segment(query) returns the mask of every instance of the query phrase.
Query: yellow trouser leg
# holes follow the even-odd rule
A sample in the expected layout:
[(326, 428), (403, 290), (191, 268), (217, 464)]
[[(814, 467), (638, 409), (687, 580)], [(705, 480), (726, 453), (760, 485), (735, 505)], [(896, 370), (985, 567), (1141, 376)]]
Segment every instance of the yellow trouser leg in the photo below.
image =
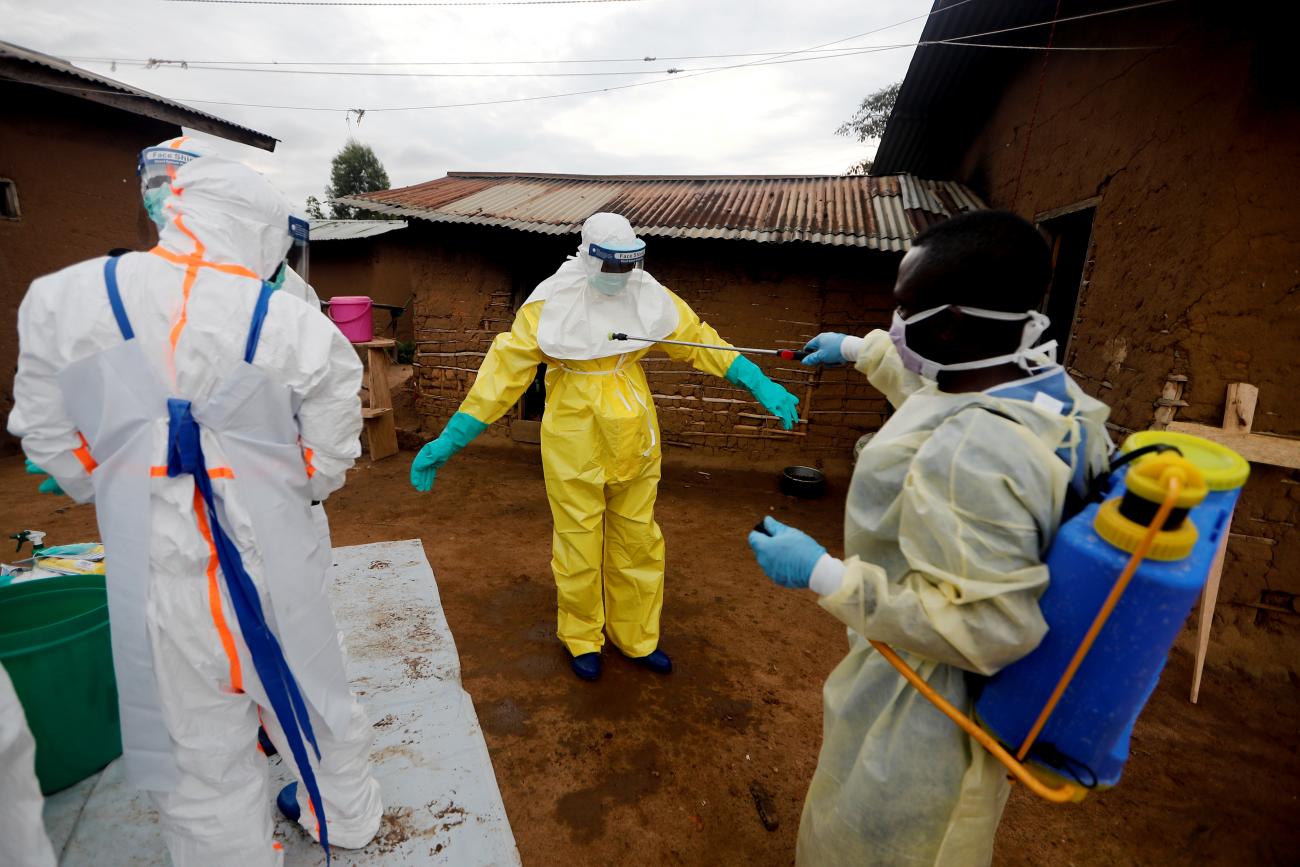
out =
[(583, 478), (562, 480), (547, 474), (546, 486), (554, 523), (552, 567), (557, 588), (558, 613), (557, 634), (571, 654), (575, 656), (600, 650), (604, 642), (605, 615), (601, 581), (601, 567), (604, 544), (605, 495), (603, 485)]
[(657, 648), (664, 587), (665, 546), (663, 536), (653, 516), (660, 474), (659, 465), (656, 459), (638, 479), (608, 485), (605, 515), (604, 584), (606, 627), (612, 641), (623, 653), (631, 657), (645, 656)]

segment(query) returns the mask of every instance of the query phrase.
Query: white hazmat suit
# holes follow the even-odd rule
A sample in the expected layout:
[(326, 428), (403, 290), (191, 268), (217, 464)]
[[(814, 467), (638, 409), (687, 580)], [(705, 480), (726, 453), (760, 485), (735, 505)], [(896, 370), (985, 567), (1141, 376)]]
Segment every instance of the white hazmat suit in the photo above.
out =
[[(364, 713), (348, 689), (338, 634), (325, 596), (329, 551), (320, 541), (308, 506), (340, 487), (359, 450), (361, 366), (351, 345), (320, 312), (262, 284), (288, 251), (288, 205), (260, 175), (238, 164), (210, 156), (181, 166), (165, 208), (167, 219), (155, 250), (84, 262), (34, 281), (19, 311), (20, 358), (9, 430), (22, 438), (25, 452), (79, 502), (94, 500), (107, 552), (110, 616), (128, 780), (153, 794), (174, 864), (278, 865), (283, 857), (272, 831), (266, 761), (256, 748), (259, 717), (286, 762), (306, 754), (285, 703), (286, 682), (296, 684), (321, 758), (310, 761), (331, 843), (350, 848), (367, 844), (378, 828), (383, 806), (368, 761), (371, 733)], [(267, 681), (267, 632), (247, 629), (252, 611), (264, 619), (283, 652), (274, 661), (292, 674)], [(303, 827), (318, 834), (308, 787), (298, 786)]]
[(9, 867), (53, 867), (57, 862), (50, 842), (46, 834), (42, 817), (43, 799), (35, 770), (35, 744), (27, 724), (25, 715), (5, 668), (0, 664), (0, 863)]
[(972, 713), (971, 675), (990, 674), (1034, 649), (1047, 629), (1037, 603), (1050, 577), (1042, 558), (1056, 531), (1070, 482), (1103, 470), (1110, 444), (1104, 426), (1108, 408), (1086, 395), (1055, 365), (1019, 382), (978, 393), (949, 394), (904, 369), (885, 331), (867, 336), (855, 365), (899, 409), (859, 454), (846, 507), (844, 568), (838, 587), (822, 588), (821, 605), (848, 626), (850, 651), (824, 685), (824, 741), (800, 825), (797, 856), (799, 865), (986, 865), (991, 861), (994, 835), (1009, 789), (1003, 767), (916, 691), (869, 645), (867, 638), (888, 643), (939, 693), (965, 713)]

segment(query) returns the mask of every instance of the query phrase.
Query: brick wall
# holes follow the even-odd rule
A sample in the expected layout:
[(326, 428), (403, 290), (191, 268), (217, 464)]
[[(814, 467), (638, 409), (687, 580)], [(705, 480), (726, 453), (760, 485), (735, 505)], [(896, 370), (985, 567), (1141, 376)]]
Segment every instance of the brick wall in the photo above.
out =
[[(765, 245), (754, 242), (650, 238), (648, 269), (733, 345), (796, 349), (824, 329), (860, 334), (887, 324), (892, 302), (889, 295), (898, 255), (806, 244)], [(436, 434), (462, 401), (495, 334), (509, 329), (516, 305), (573, 250), (576, 238), (543, 236), (500, 229), (430, 225), (418, 222), (411, 253), (421, 260), (415, 315), (417, 408), (423, 434)], [(744, 390), (654, 352), (642, 361), (656, 404), (666, 447), (688, 447), (702, 455), (739, 450), (756, 457), (846, 457), (861, 434), (879, 427), (886, 409), (884, 398), (853, 370), (813, 371), (793, 362), (754, 357), (756, 364), (800, 398), (800, 423), (788, 433)], [(509, 423), (523, 414), (518, 406), (490, 430), (488, 435), (509, 436)]]

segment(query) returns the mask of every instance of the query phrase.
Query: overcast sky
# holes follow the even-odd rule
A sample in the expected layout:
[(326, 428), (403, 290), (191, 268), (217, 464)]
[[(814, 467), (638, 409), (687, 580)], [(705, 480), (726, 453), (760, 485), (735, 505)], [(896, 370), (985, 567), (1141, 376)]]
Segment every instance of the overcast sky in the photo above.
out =
[[(839, 58), (721, 71), (691, 79), (643, 71), (742, 64), (756, 58), (519, 66), (347, 67), (348, 71), (528, 74), (512, 78), (421, 78), (281, 74), (131, 66), (77, 61), (79, 65), (280, 138), (274, 154), (224, 142), (218, 147), (267, 174), (300, 208), (308, 194), (322, 194), (331, 158), (351, 135), (375, 149), (395, 187), (425, 182), (451, 171), (479, 170), (617, 174), (835, 174), (870, 153), (869, 147), (833, 133), (866, 94), (903, 78), (913, 51), (908, 47)], [(798, 50), (876, 30), (929, 12), (930, 0), (652, 0), (572, 5), (449, 7), (267, 6), (145, 0), (0, 0), (0, 38), (57, 56), (202, 61), (452, 61), (579, 60)], [(516, 98), (661, 80), (668, 82), (614, 92), (493, 106), (383, 112), (376, 109)], [(845, 47), (914, 43), (925, 21), (917, 20), (842, 43)], [(290, 106), (368, 109), (361, 122), (340, 111), (306, 111), (202, 104), (195, 99)], [(603, 72), (637, 71), (638, 75), (535, 77), (544, 72)]]

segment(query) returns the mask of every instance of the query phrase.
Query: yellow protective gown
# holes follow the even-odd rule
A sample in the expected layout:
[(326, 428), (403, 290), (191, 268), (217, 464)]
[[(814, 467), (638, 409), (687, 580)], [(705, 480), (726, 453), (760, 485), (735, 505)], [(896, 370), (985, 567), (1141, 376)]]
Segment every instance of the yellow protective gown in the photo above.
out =
[[(497, 335), (460, 410), (488, 425), (505, 414), (534, 380), (537, 364), (546, 363), (546, 406), (541, 430), (544, 476), (554, 521), (552, 566), (558, 595), (558, 635), (573, 656), (601, 651), (605, 630), (624, 655), (642, 657), (657, 649), (663, 594), (665, 553), (663, 537), (653, 515), (660, 473), (660, 439), (653, 399), (639, 360), (651, 346), (596, 360), (574, 361), (548, 357), (538, 346), (537, 328), (545, 300), (521, 307), (509, 332)], [(716, 376), (723, 376), (738, 355), (734, 352), (659, 344), (670, 357)], [(666, 339), (728, 345), (676, 295), (671, 296), (679, 314), (677, 328)]]
[(867, 643), (867, 637), (891, 644), (933, 688), (964, 712), (971, 713), (970, 673), (990, 674), (1034, 649), (1047, 629), (1036, 602), (1049, 581), (1042, 557), (1057, 527), (1072, 471), (1054, 450), (1084, 428), (1088, 445), (1083, 458), (1094, 472), (1104, 467), (1107, 453), (1106, 408), (1069, 383), (1076, 409), (1065, 417), (1025, 401), (982, 394), (946, 394), (905, 370), (883, 331), (870, 335), (856, 365), (899, 409), (860, 454), (845, 508), (845, 576), (837, 591), (821, 599), (822, 606), (848, 626), (850, 651), (824, 685), (824, 737), (818, 765), (806, 799), (798, 838), (797, 863), (809, 867), (840, 865), (986, 865), (991, 861), (994, 835), (1009, 789), (1002, 766), (919, 694)]

